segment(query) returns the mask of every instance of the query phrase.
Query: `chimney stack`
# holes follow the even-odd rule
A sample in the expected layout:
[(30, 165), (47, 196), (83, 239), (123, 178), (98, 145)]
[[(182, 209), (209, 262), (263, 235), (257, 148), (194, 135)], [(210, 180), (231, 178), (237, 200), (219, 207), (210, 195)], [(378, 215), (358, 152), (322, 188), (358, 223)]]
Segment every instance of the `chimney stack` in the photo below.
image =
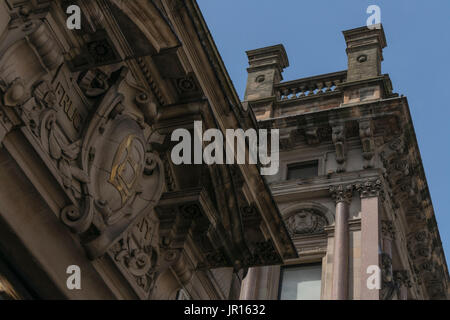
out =
[(362, 80), (377, 77), (381, 75), (381, 63), (383, 60), (383, 50), (386, 46), (386, 40), (383, 28), (381, 24), (370, 30), (367, 26), (349, 30), (343, 32), (347, 46), (346, 50), (348, 58), (348, 69), (347, 82)]

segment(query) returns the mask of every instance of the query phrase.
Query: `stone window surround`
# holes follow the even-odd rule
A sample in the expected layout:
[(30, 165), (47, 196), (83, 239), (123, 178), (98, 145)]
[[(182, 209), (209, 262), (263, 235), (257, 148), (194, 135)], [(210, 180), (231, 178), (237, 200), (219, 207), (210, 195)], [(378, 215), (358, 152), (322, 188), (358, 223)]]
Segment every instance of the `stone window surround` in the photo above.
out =
[(326, 274), (324, 268), (326, 268), (326, 264), (325, 255), (320, 259), (313, 259), (313, 261), (307, 262), (301, 262), (297, 261), (303, 259), (296, 259), (282, 266), (279, 266), (279, 272), (278, 283), (277, 300), (280, 300), (281, 295), (282, 283), (282, 278), (283, 268), (301, 267), (306, 266), (316, 266), (320, 265), (321, 269), (321, 289), (320, 300), (323, 300), (324, 294), (324, 282)]
[(282, 163), (280, 167), (280, 177), (282, 181), (286, 181), (288, 177), (288, 168), (290, 165), (294, 165), (313, 161), (318, 161), (318, 176), (325, 175), (325, 155), (317, 155), (299, 158), (299, 157), (294, 155), (290, 156), (288, 155)]

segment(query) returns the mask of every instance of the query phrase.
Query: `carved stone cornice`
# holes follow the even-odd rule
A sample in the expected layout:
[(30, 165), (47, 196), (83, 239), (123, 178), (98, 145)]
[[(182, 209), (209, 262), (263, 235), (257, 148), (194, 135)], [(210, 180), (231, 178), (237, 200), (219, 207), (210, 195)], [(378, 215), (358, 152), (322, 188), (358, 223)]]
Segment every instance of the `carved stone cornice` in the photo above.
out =
[(329, 187), (329, 191), (331, 195), (331, 196), (335, 201), (336, 203), (343, 202), (350, 204), (351, 202), (352, 197), (354, 188), (352, 184), (348, 184), (348, 185), (334, 185)]
[(389, 238), (387, 239), (394, 240), (395, 238), (395, 229), (393, 224), (392, 221), (386, 220), (382, 220), (381, 222), (382, 234), (384, 238)]
[(377, 179), (373, 180), (367, 180), (363, 182), (355, 184), (355, 186), (356, 190), (360, 193), (360, 197), (362, 198), (377, 197), (381, 195), (382, 193), (382, 183), (380, 179)]
[(410, 276), (408, 271), (406, 270), (394, 270), (393, 273), (393, 277), (394, 281), (397, 285), (399, 287), (406, 286), (404, 287), (411, 288), (412, 286), (412, 284)]

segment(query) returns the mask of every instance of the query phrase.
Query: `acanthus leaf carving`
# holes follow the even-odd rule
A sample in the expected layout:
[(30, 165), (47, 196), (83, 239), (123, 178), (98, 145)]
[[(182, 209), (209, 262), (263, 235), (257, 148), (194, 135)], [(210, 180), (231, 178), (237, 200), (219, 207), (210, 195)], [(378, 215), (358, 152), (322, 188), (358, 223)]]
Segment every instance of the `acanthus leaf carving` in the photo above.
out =
[(351, 201), (353, 193), (354, 187), (353, 185), (349, 184), (347, 185), (333, 185), (329, 187), (329, 191), (331, 195), (331, 196), (335, 201), (336, 203), (341, 202), (345, 202), (349, 204)]
[(363, 182), (355, 184), (356, 191), (357, 190), (360, 194), (361, 198), (375, 197), (383, 195), (382, 194), (382, 183), (380, 179), (375, 179), (373, 180), (367, 180)]

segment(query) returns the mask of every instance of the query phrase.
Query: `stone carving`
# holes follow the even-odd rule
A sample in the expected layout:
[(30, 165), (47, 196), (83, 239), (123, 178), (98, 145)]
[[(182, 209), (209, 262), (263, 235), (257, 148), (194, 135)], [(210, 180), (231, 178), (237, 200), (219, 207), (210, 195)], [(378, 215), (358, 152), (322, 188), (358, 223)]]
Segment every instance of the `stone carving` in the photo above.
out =
[(152, 124), (158, 120), (160, 116), (156, 102), (151, 99), (149, 94), (145, 92), (141, 92), (135, 97), (135, 101), (142, 111), (144, 115), (144, 117), (147, 123)]
[(395, 239), (395, 229), (393, 224), (392, 221), (384, 220), (382, 220), (381, 223), (382, 233), (383, 237), (393, 240)]
[(397, 287), (395, 281), (394, 283), (392, 268), (392, 259), (389, 255), (385, 253), (381, 253), (381, 264), (382, 278), (381, 297), (382, 300), (391, 300), (394, 296), (397, 291)]
[(412, 286), (412, 284), (410, 276), (408, 271), (406, 270), (396, 270), (394, 271), (393, 272), (393, 277), (394, 281), (397, 285), (398, 288), (401, 288), (403, 286), (409, 288), (413, 287)]
[(372, 120), (364, 120), (359, 122), (359, 133), (361, 140), (363, 150), (364, 168), (369, 168), (373, 167), (372, 160), (374, 153), (373, 129)]
[(354, 186), (352, 185), (334, 185), (329, 187), (329, 191), (332, 197), (335, 201), (336, 203), (341, 202), (345, 202), (349, 204), (350, 204), (352, 198)]
[[(41, 123), (40, 136), (43, 149), (47, 151), (53, 159), (57, 161), (59, 170), (61, 174), (64, 186), (70, 189), (73, 185), (73, 178), (75, 178), (79, 181), (87, 183), (89, 179), (86, 173), (76, 166), (72, 165), (72, 161), (76, 160), (80, 152), (81, 144), (80, 139), (72, 143), (66, 138), (56, 125), (56, 112), (52, 109), (48, 109), (41, 114)], [(76, 193), (78, 190), (72, 190)], [(80, 194), (76, 194), (77, 197)]]
[(52, 70), (59, 66), (63, 62), (63, 58), (59, 51), (58, 45), (51, 35), (46, 25), (47, 24), (42, 23), (29, 37), (30, 42), (31, 42), (40, 56), (42, 61), (47, 69)]
[(377, 179), (373, 180), (368, 180), (364, 182), (355, 184), (356, 191), (357, 190), (360, 194), (361, 198), (373, 197), (380, 196), (380, 195), (382, 191), (382, 183), (380, 179)]
[(21, 78), (16, 78), (9, 86), (5, 91), (3, 98), (3, 105), (12, 107), (16, 106), (22, 102), (25, 96), (25, 86)]
[(78, 84), (81, 89), (86, 96), (90, 98), (95, 98), (104, 94), (108, 90), (109, 86), (108, 79), (108, 75), (99, 69), (89, 70), (81, 73), (79, 77)]
[(398, 152), (396, 153), (402, 154), (405, 152), (406, 148), (406, 145), (403, 135), (392, 140), (389, 144), (389, 148), (393, 151)]
[(308, 145), (312, 145), (319, 144), (320, 142), (320, 140), (318, 132), (319, 127), (310, 127), (305, 129), (305, 138)]
[[(81, 197), (78, 214), (67, 215), (67, 210), (61, 211), (61, 220), (75, 232), (81, 234), (83, 239), (89, 239), (83, 243), (91, 259), (102, 255), (107, 249), (128, 227), (135, 219), (151, 208), (157, 201), (161, 195), (164, 183), (164, 169), (161, 161), (147, 141), (139, 118), (136, 118), (124, 111), (123, 96), (117, 93), (117, 88), (119, 84), (125, 77), (126, 70), (124, 68), (117, 83), (110, 87), (104, 96), (96, 112), (90, 120), (81, 141), (67, 145), (59, 142), (63, 139), (48, 129), (49, 143), (49, 151), (53, 158), (72, 159), (81, 151), (79, 162), (81, 167), (76, 171), (72, 166), (67, 171), (67, 182), (74, 180), (69, 177), (74, 177), (81, 180), (79, 199)], [(44, 123), (55, 123), (47, 121)]]
[(291, 236), (296, 235), (311, 234), (315, 234), (324, 232), (324, 226), (328, 225), (327, 221), (318, 211), (311, 209), (304, 209), (299, 212), (291, 215), (286, 219), (286, 225)]
[(151, 215), (147, 215), (131, 228), (109, 251), (114, 260), (118, 262), (126, 277), (132, 278), (133, 282), (144, 296), (148, 295), (154, 286), (157, 275), (156, 268), (160, 255), (158, 243), (159, 239), (157, 230), (158, 226), (157, 220), (151, 218)]
[(181, 92), (189, 92), (197, 90), (196, 84), (195, 84), (194, 80), (190, 77), (184, 77), (186, 78), (181, 78), (177, 80), (177, 89)]
[(421, 259), (421, 260), (429, 258), (431, 254), (431, 248), (432, 248), (430, 236), (429, 232), (424, 231), (410, 233), (407, 237), (407, 245), (408, 251), (412, 259)]
[(332, 139), (335, 146), (336, 152), (336, 161), (338, 165), (337, 170), (337, 172), (341, 172), (345, 171), (346, 151), (346, 136), (345, 125), (337, 125), (332, 127)]

